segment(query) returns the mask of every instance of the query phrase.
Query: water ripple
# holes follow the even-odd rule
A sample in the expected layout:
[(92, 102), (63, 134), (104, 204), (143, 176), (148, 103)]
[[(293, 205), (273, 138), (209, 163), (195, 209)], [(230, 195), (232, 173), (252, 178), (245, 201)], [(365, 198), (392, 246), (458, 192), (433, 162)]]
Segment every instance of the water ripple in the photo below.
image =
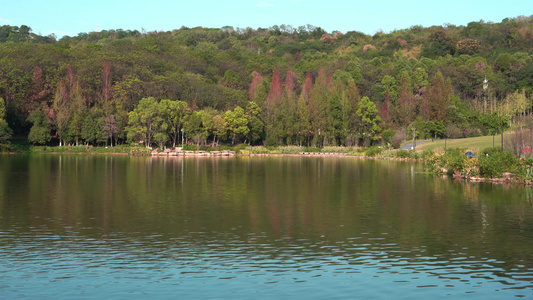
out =
[(236, 280), (242, 283), (277, 285), (288, 282), (311, 285), (319, 278), (329, 278), (326, 282), (338, 287), (333, 278), (341, 276), (345, 285), (373, 285), (377, 282), (394, 286), (401, 290), (408, 286), (427, 290), (444, 289), (484, 295), (488, 286), (503, 293), (515, 291), (528, 291), (527, 295), (531, 296), (533, 272), (523, 264), (511, 266), (490, 257), (478, 257), (467, 255), (461, 251), (450, 251), (445, 255), (419, 255), (427, 251), (420, 248), (406, 249), (382, 236), (377, 238), (369, 234), (331, 243), (326, 240), (296, 239), (286, 236), (271, 240), (266, 235), (249, 233), (241, 238), (236, 234), (192, 232), (180, 237), (169, 237), (159, 234), (147, 235), (141, 238), (134, 234), (112, 234), (105, 238), (85, 237), (73, 231), (67, 235), (59, 235), (46, 228), (33, 228), (28, 232), (20, 232), (16, 229), (0, 231), (1, 272), (0, 281), (5, 282), (0, 287), (0, 291), (17, 291), (14, 282), (24, 279), (28, 282), (48, 282), (50, 288), (62, 282), (71, 282), (89, 289), (99, 287), (115, 287), (119, 284), (135, 284), (143, 286), (151, 283), (159, 286), (180, 285), (192, 280), (231, 282)]

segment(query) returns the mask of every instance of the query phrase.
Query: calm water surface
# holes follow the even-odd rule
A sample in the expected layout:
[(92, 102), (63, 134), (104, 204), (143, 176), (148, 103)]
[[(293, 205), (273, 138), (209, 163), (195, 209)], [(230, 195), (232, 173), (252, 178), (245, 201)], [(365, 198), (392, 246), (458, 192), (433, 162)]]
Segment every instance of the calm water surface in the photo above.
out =
[(422, 165), (385, 161), (366, 161), (353, 158), (269, 157), (203, 158), (171, 158), (47, 155), (0, 155), (0, 298), (55, 299), (87, 298), (118, 299), (168, 298), (195, 299), (403, 299), (424, 298), (505, 299), (517, 297), (533, 298), (533, 191), (529, 187), (464, 183), (421, 173)]

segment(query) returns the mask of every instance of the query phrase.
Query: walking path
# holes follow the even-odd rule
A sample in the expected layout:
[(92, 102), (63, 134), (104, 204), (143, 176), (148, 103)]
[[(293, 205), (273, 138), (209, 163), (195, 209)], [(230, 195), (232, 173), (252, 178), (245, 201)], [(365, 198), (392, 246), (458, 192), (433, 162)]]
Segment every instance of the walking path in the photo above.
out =
[[(400, 147), (401, 150), (412, 150), (414, 143), (409, 143), (405, 145)], [(420, 141), (416, 141), (416, 145), (418, 146), (418, 145), (430, 142), (432, 142), (432, 140), (422, 140)]]

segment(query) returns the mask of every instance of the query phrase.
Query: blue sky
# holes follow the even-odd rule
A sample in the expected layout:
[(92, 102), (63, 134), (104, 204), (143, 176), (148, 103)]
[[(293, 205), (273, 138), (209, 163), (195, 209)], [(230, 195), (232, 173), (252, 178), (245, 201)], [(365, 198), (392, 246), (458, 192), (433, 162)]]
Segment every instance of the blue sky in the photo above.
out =
[(472, 21), (500, 22), (503, 18), (533, 15), (533, 0), (449, 0), (445, 1), (395, 0), (254, 0), (185, 0), (43, 0), (0, 0), (0, 25), (26, 25), (31, 27), (34, 33), (46, 35), (54, 33), (60, 38), (65, 35), (74, 36), (81, 32), (88, 32), (106, 29), (124, 29), (153, 31), (178, 29), (183, 25), (189, 27), (203, 26), (219, 28), (224, 26), (263, 28), (284, 24), (296, 27), (308, 24), (321, 27), (329, 32), (336, 30), (343, 32), (355, 30), (370, 34), (380, 31), (388, 32), (417, 25), (427, 26), (444, 24), (465, 25)]

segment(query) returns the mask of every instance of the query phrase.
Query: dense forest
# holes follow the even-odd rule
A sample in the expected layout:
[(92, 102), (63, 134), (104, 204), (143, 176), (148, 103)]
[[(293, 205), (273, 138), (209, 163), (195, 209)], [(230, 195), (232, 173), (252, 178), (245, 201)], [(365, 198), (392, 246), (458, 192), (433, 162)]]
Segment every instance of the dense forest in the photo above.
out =
[(0, 27), (0, 143), (8, 143), (12, 137), (26, 138), (34, 144), (73, 144), (112, 145), (128, 143), (152, 146), (176, 146), (184, 141), (198, 145), (216, 143), (248, 143), (254, 145), (279, 145), (292, 144), (322, 146), (329, 145), (364, 146), (383, 143), (396, 144), (414, 134), (419, 138), (464, 137), (495, 134), (530, 114), (533, 102), (533, 16), (504, 19), (501, 23), (472, 22), (465, 26), (452, 25), (425, 27), (417, 26), (388, 33), (379, 32), (372, 36), (357, 31), (329, 33), (312, 25), (296, 27), (284, 25), (267, 28), (186, 28), (165, 32), (141, 32), (122, 29), (78, 34), (74, 37), (39, 36), (26, 25)]

